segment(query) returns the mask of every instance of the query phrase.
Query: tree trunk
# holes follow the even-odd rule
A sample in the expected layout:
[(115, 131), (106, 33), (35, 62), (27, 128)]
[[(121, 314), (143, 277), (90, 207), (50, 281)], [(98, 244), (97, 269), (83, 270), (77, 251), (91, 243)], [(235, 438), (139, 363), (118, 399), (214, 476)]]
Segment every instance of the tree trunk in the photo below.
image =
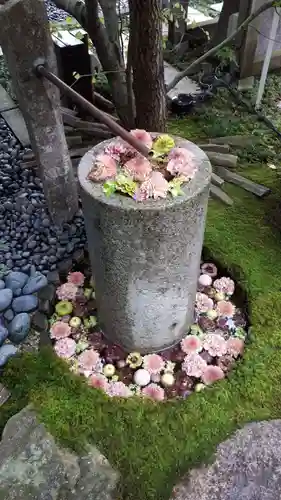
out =
[(35, 61), (39, 58), (45, 58), (48, 69), (56, 74), (56, 62), (53, 44), (48, 26), (47, 12), (43, 0), (8, 0), (2, 7), (0, 3), (0, 41), (8, 66), (17, 98), (27, 126), (33, 150), (35, 154), (41, 177), (50, 215), (58, 225), (72, 219), (78, 209), (78, 201), (76, 185), (66, 142), (60, 110), (60, 95), (58, 89), (47, 81), (36, 76), (32, 69)]
[(133, 35), (132, 60), (133, 76), (133, 88), (135, 97), (136, 109), (136, 126), (151, 131), (164, 131), (166, 127), (166, 96), (164, 80), (163, 50), (162, 37), (161, 0), (130, 0), (130, 31)]
[[(128, 102), (126, 76), (123, 60), (119, 49), (118, 36), (118, 31), (116, 44), (116, 20), (112, 11), (112, 1), (110, 8), (107, 1), (107, 7), (104, 12), (105, 23), (107, 27), (107, 30), (99, 19), (98, 4), (98, 0), (86, 0), (85, 3), (80, 0), (54, 0), (55, 4), (76, 18), (81, 25), (88, 33), (97, 52), (98, 57), (108, 80), (111, 89), (112, 97), (114, 103), (119, 117), (126, 128), (130, 128), (132, 124), (132, 119)], [(109, 34), (106, 32), (109, 28)], [(114, 5), (117, 3), (113, 0)]]
[(220, 14), (219, 19), (216, 30), (211, 42), (212, 46), (216, 46), (219, 43), (226, 38), (227, 34), (228, 25), (230, 16), (234, 13), (239, 12), (240, 4), (240, 0), (224, 0), (222, 10)]

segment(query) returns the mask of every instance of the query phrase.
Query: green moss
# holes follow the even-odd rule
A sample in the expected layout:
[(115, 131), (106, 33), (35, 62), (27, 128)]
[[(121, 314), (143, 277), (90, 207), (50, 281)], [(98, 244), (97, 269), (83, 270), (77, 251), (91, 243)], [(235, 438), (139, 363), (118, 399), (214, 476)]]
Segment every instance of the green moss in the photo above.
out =
[[(121, 473), (120, 495), (127, 499), (142, 500), (164, 500), (169, 498), (173, 486), (179, 477), (191, 467), (204, 459), (209, 459), (216, 446), (237, 428), (252, 420), (281, 418), (281, 368), (279, 352), (281, 348), (281, 269), (278, 264), (280, 257), (280, 235), (265, 222), (277, 192), (267, 199), (260, 200), (240, 189), (229, 185), (227, 190), (234, 200), (234, 206), (229, 208), (211, 200), (209, 207), (205, 241), (207, 248), (230, 272), (234, 272), (248, 293), (252, 328), (251, 338), (243, 359), (236, 367), (230, 378), (185, 400), (163, 404), (158, 404), (133, 398), (125, 401), (109, 400), (100, 392), (87, 386), (86, 382), (71, 374), (66, 365), (47, 350), (42, 351), (38, 356), (27, 354), (8, 363), (3, 382), (13, 391), (13, 400), (1, 409), (0, 424), (4, 425), (7, 417), (29, 400), (34, 403), (40, 417), (54, 435), (67, 446), (78, 449), (88, 440), (95, 443)], [(276, 172), (260, 165), (253, 168), (247, 166), (247, 175), (274, 188), (278, 180)], [(190, 123), (187, 134), (184, 127), (185, 121), (181, 120), (181, 135), (190, 136)]]

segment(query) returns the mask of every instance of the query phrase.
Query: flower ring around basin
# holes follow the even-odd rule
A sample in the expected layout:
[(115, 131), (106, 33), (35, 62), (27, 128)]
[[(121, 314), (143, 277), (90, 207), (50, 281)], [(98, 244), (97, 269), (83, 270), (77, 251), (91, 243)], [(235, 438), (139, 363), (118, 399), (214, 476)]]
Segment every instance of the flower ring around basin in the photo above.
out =
[(151, 352), (143, 355), (138, 352), (127, 352), (119, 346), (108, 341), (100, 330), (96, 305), (94, 284), (90, 274), (89, 262), (82, 271), (70, 272), (66, 281), (56, 289), (57, 301), (54, 313), (50, 320), (50, 334), (56, 354), (69, 364), (70, 370), (85, 378), (90, 386), (102, 390), (110, 397), (120, 397), (124, 398), (135, 396), (151, 399), (155, 401), (166, 401), (175, 398), (185, 398), (194, 392), (198, 392), (225, 378), (242, 356), (247, 335), (246, 313), (238, 307), (234, 281), (223, 273), (219, 272), (215, 264), (201, 263), (200, 273), (197, 284), (197, 290), (193, 324), (179, 344), (156, 354)]

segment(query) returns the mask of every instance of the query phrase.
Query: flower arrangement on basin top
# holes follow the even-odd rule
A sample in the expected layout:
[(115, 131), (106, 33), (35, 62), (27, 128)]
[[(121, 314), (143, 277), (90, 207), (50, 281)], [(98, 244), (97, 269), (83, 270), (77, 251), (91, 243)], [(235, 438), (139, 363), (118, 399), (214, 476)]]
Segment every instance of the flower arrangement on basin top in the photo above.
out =
[(177, 147), (173, 138), (168, 135), (159, 135), (153, 138), (151, 134), (143, 130), (131, 130), (132, 135), (145, 145), (149, 151), (149, 157), (145, 158), (126, 142), (119, 138), (112, 141), (95, 159), (94, 165), (87, 178), (94, 182), (103, 182), (103, 191), (108, 196), (116, 192), (132, 197), (139, 203), (149, 198), (156, 199), (165, 198), (169, 195), (176, 197), (182, 194), (181, 186), (193, 178), (197, 169), (195, 155), (186, 148)]

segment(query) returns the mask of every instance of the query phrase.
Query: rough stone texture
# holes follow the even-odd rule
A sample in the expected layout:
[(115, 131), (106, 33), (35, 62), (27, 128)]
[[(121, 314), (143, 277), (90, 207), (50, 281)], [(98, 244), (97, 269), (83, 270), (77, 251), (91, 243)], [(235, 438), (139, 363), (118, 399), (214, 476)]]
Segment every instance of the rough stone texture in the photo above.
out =
[(92, 167), (94, 156), (100, 153), (109, 141), (100, 144), (87, 153), (81, 160), (78, 171), (85, 222), (92, 268), (96, 287), (96, 295), (100, 324), (107, 337), (127, 349), (148, 352), (161, 350), (179, 341), (193, 321), (194, 306), (199, 265), (202, 247), (211, 173), (211, 166), (204, 152), (188, 141), (176, 138), (178, 146), (187, 148), (195, 154), (198, 162), (198, 170), (193, 180), (183, 187), (184, 195), (174, 199), (170, 197), (161, 201), (148, 200), (140, 204), (128, 197), (116, 194), (108, 198), (104, 195), (101, 184), (94, 184), (86, 179)]
[(113, 470), (108, 462), (94, 447), (89, 446), (84, 456), (79, 456), (58, 446), (51, 435), (46, 431), (43, 425), (38, 423), (35, 413), (28, 406), (9, 420), (4, 430), (2, 440), (0, 444), (0, 500), (112, 500), (118, 479), (118, 474)]
[(33, 65), (36, 59), (44, 57), (50, 70), (56, 73), (56, 62), (45, 6), (43, 0), (8, 0), (2, 6), (0, 3), (0, 44), (3, 50), (13, 82), (19, 105), (24, 117), (28, 130), (33, 150), (40, 168), (44, 191), (51, 215), (57, 223), (72, 219), (78, 208), (76, 186), (60, 113), (60, 98), (58, 89), (48, 82), (37, 77), (33, 72)]
[(253, 423), (236, 432), (232, 438), (219, 445), (212, 465), (193, 470), (188, 475), (179, 485), (174, 488), (172, 498), (174, 500), (280, 500), (281, 482), (281, 450), (280, 446), (281, 434), (281, 420)]

